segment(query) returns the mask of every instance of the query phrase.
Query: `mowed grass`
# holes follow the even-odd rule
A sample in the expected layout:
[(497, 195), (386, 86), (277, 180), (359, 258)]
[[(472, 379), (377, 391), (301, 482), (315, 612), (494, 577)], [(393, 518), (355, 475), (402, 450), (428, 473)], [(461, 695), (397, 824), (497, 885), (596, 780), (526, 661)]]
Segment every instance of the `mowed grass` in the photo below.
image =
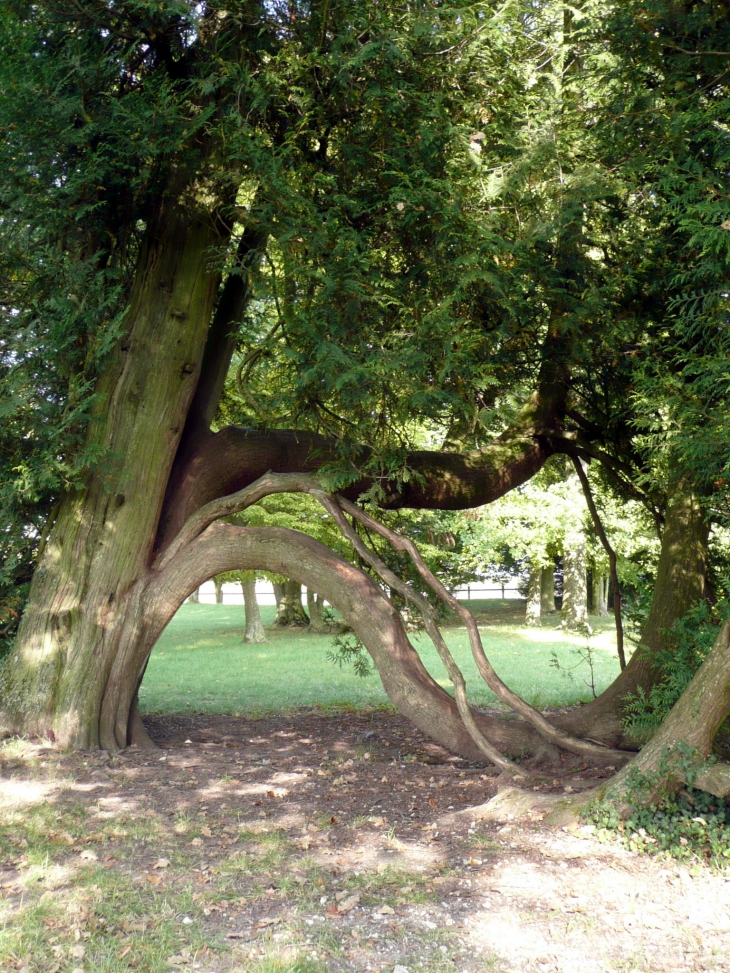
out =
[[(262, 616), (270, 643), (250, 646), (243, 643), (245, 620), (243, 605), (186, 605), (182, 606), (154, 648), (139, 696), (142, 712), (193, 712), (253, 715), (305, 707), (366, 709), (390, 705), (377, 673), (361, 679), (350, 666), (339, 667), (327, 658), (332, 649), (332, 636), (317, 636), (301, 630), (271, 629), (275, 608), (262, 607)], [(592, 699), (590, 667), (577, 655), (590, 644), (593, 660), (593, 679), (598, 693), (618, 675), (613, 619), (591, 619), (595, 634), (589, 639), (559, 632), (557, 615), (544, 620), (542, 629), (526, 628), (522, 620), (524, 610), (520, 602), (472, 601), (469, 606), (479, 619), (485, 651), (503, 681), (532, 704), (542, 708), (563, 706)], [(497, 705), (496, 698), (481, 681), (473, 661), (465, 629), (455, 622), (445, 628), (445, 638), (466, 678), (470, 698), (478, 705)], [(433, 646), (425, 635), (417, 634), (411, 637), (427, 669), (444, 688), (452, 688)], [(554, 653), (562, 667), (573, 667), (568, 675), (550, 664)]]

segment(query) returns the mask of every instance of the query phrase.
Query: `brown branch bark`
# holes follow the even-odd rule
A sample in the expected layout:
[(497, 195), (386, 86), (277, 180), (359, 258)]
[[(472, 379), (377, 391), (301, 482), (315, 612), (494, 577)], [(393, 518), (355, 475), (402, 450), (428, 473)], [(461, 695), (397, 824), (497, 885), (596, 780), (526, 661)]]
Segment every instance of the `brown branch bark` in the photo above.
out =
[(594, 756), (624, 756), (603, 746), (573, 737), (552, 725), (546, 718), (510, 689), (496, 674), (484, 651), (477, 623), (473, 616), (442, 584), (427, 567), (413, 541), (390, 530), (349, 501), (339, 500), (342, 507), (355, 518), (388, 540), (396, 550), (407, 552), (421, 576), (438, 596), (454, 611), (464, 624), (468, 632), (473, 655), (481, 676), (492, 691), (515, 712), (531, 724), (540, 735), (550, 743), (575, 753)]

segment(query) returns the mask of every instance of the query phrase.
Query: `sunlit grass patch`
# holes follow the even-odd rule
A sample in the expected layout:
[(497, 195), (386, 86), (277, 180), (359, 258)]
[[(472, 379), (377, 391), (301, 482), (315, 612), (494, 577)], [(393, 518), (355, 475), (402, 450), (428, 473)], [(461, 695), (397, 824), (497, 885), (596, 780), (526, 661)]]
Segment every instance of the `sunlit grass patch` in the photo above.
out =
[[(376, 673), (362, 679), (349, 667), (336, 668), (326, 657), (331, 650), (331, 637), (296, 631), (268, 629), (269, 646), (251, 646), (243, 644), (244, 606), (204, 605), (183, 605), (154, 649), (142, 687), (141, 706), (145, 712), (194, 712), (255, 715), (315, 706), (326, 712), (343, 708), (368, 709), (391, 706)], [(581, 665), (568, 676), (551, 666), (553, 651), (562, 667), (573, 666), (577, 660), (576, 650), (586, 645), (586, 638), (558, 631), (558, 616), (551, 617), (541, 629), (527, 629), (517, 620), (519, 603), (471, 602), (472, 611), (486, 610), (489, 623), (481, 626), (484, 647), (501, 678), (536, 707), (561, 706), (592, 698), (589, 667)], [(593, 650), (595, 690), (600, 693), (619, 673), (612, 619), (591, 619), (596, 630), (590, 641)], [(445, 638), (466, 677), (471, 698), (479, 705), (497, 705), (497, 700), (480, 680), (464, 628), (457, 625), (445, 627)], [(449, 687), (447, 676), (434, 648), (423, 634), (411, 637), (429, 671), (440, 684)], [(273, 622), (273, 608), (262, 608), (265, 625)]]

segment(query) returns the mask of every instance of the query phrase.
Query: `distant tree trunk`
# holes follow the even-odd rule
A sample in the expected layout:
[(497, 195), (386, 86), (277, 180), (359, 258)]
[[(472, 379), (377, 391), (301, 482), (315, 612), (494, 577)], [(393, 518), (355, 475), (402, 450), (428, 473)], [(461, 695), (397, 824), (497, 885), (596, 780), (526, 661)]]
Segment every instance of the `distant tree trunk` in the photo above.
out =
[(541, 587), (542, 569), (537, 566), (530, 565), (528, 587), (526, 611), (526, 625), (532, 627), (539, 627), (541, 622)]
[(254, 578), (250, 580), (241, 582), (245, 608), (245, 629), (244, 642), (250, 644), (267, 642), (260, 614), (255, 588), (256, 582)]
[(273, 586), (276, 608), (276, 618), (278, 619), (282, 601), (285, 595), (286, 587), (285, 583), (274, 582)]
[(307, 609), (309, 613), (311, 631), (320, 634), (324, 634), (329, 632), (329, 626), (325, 623), (322, 613), (323, 601), (320, 595), (316, 594), (313, 590), (307, 587)]
[(562, 614), (562, 627), (568, 631), (583, 632), (590, 631), (587, 608), (586, 539), (582, 527), (577, 527), (567, 534), (564, 542), (565, 548), (563, 562), (564, 572)]
[(214, 578), (215, 594), (215, 604), (223, 604), (223, 582), (219, 581)]
[(188, 603), (199, 604), (200, 602), (199, 593), (199, 589), (195, 589), (190, 595), (188, 599)]
[(309, 625), (309, 619), (302, 605), (302, 586), (299, 582), (288, 580), (285, 586), (285, 591), (278, 608), (275, 623), (279, 626), (305, 627)]
[(554, 568), (548, 567), (544, 567), (541, 572), (541, 589), (540, 593), (541, 607), (541, 615), (555, 612), (555, 591)]
[(609, 614), (608, 607), (608, 586), (609, 580), (607, 575), (594, 568), (592, 579), (592, 589), (593, 611), (596, 616), (606, 616)]

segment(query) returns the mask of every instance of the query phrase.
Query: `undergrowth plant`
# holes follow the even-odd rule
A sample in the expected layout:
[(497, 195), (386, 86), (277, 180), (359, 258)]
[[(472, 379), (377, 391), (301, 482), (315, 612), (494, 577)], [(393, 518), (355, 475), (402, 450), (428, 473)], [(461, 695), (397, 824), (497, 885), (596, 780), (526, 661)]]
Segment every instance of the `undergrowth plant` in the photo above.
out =
[(674, 625), (672, 631), (672, 649), (655, 652), (655, 663), (661, 673), (661, 677), (648, 692), (640, 686), (635, 693), (624, 696), (624, 725), (629, 733), (643, 741), (660, 726), (691, 681), (710, 651), (722, 623), (730, 614), (730, 605), (726, 598), (711, 608), (706, 602), (700, 602), (696, 605)]
[(627, 819), (621, 821), (615, 808), (607, 804), (596, 804), (589, 811), (588, 820), (597, 826), (597, 837), (604, 839), (617, 836), (625, 846), (633, 851), (688, 862), (703, 863), (719, 869), (727, 869), (730, 864), (730, 802), (705, 792), (688, 787), (677, 794), (666, 797), (659, 805), (633, 810)]

